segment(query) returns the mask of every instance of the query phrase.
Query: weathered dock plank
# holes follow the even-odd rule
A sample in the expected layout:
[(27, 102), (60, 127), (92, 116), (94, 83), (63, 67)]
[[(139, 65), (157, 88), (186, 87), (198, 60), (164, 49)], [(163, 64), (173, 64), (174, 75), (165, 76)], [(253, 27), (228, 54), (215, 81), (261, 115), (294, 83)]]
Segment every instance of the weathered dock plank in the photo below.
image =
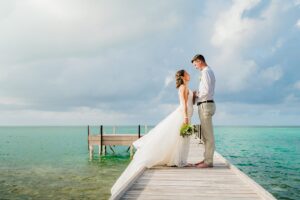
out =
[[(271, 194), (250, 178), (229, 162), (217, 152), (214, 154), (214, 168), (200, 169), (192, 167), (184, 168), (157, 166), (150, 169), (146, 169), (143, 173), (134, 179), (134, 180), (121, 195), (121, 199), (157, 199), (161, 200), (174, 199), (186, 199), (227, 200), (231, 199), (235, 200), (239, 199), (243, 200), (266, 199), (268, 200), (275, 199)], [(190, 150), (188, 161), (194, 163), (203, 159), (203, 154), (204, 148), (203, 144), (199, 144), (200, 139), (192, 137), (191, 141)]]

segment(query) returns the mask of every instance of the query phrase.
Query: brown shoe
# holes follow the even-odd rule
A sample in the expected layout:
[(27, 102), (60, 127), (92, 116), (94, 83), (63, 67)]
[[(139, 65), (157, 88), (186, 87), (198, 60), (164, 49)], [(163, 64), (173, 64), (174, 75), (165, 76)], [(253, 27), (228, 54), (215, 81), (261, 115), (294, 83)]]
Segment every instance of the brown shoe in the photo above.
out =
[(197, 163), (194, 164), (196, 165), (204, 163), (204, 160), (201, 161)]
[(213, 167), (213, 164), (210, 164), (202, 163), (197, 165), (196, 164), (196, 168), (209, 168)]

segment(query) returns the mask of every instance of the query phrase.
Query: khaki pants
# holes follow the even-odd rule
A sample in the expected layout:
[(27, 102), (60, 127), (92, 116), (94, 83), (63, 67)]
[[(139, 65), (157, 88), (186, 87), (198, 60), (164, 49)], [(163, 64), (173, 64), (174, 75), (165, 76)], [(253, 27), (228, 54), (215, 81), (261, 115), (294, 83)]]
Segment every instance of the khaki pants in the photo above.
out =
[(205, 148), (204, 157), (204, 162), (209, 165), (212, 165), (213, 163), (213, 158), (215, 147), (214, 133), (213, 131), (212, 116), (214, 115), (216, 108), (215, 103), (203, 103), (198, 106), (198, 112), (201, 123), (201, 129), (202, 137), (204, 144)]

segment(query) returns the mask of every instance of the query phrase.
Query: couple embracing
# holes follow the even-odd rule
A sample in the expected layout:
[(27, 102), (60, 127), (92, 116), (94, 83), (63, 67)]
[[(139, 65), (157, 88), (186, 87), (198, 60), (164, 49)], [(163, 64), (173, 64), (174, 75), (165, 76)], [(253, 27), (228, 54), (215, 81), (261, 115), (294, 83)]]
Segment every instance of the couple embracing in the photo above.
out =
[[(210, 66), (208, 66), (203, 55), (197, 54), (192, 58), (191, 62), (196, 69), (201, 71), (201, 79), (199, 85), (199, 90), (193, 92), (189, 87), (190, 76), (186, 70), (178, 70), (175, 76), (176, 80), (176, 88), (178, 89), (179, 105), (176, 109), (162, 120), (152, 129), (145, 135), (134, 142), (133, 144), (136, 150), (132, 160), (115, 183), (111, 189), (112, 196), (124, 188), (135, 175), (141, 172), (145, 168), (150, 168), (157, 165), (163, 165), (181, 167), (187, 167), (206, 168), (213, 167), (213, 158), (215, 146), (212, 119), (216, 109), (214, 101), (215, 76)], [(203, 140), (205, 148), (204, 156), (204, 160), (194, 163), (188, 163), (187, 161), (189, 150), (190, 137), (183, 137), (180, 135), (180, 131), (182, 124), (187, 124), (191, 123), (191, 118), (193, 114), (193, 106), (195, 103), (198, 107), (198, 112), (201, 123), (201, 130), (203, 134)]]

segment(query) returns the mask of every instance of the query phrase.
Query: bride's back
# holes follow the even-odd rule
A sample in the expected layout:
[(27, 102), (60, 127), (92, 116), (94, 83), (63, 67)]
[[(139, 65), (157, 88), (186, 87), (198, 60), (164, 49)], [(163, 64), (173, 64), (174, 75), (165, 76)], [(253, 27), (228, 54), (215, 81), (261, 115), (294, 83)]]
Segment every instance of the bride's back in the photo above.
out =
[[(188, 88), (187, 87), (188, 93), (188, 99), (187, 104), (188, 108), (193, 107), (193, 92)], [(180, 88), (185, 86), (180, 86), (178, 89), (178, 94), (179, 98), (180, 106), (183, 106), (184, 104), (184, 97), (181, 93), (180, 91), (184, 88)]]

